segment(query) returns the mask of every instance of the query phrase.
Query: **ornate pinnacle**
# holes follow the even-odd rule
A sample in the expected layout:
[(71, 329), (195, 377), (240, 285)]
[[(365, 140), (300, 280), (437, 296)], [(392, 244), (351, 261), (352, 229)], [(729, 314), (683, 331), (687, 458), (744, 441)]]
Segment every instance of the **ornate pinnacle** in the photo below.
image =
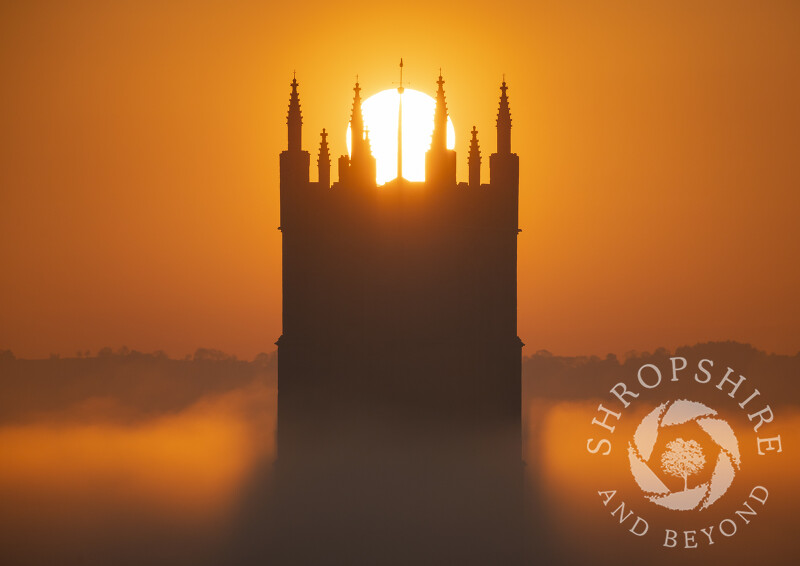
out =
[(511, 153), (511, 117), (508, 97), (506, 92), (508, 88), (504, 79), (501, 86), (501, 93), (498, 113), (497, 118), (497, 153), (502, 153), (504, 154)]
[(291, 84), (292, 90), (290, 96), (289, 108), (287, 116), (288, 136), (288, 150), (293, 151), (301, 151), (302, 116), (300, 106), (298, 88), (298, 83), (295, 75)]
[(445, 95), (443, 86), (444, 82), (440, 68), (440, 73), (437, 82), (438, 87), (436, 101), (436, 106), (434, 118), (434, 129), (431, 144), (431, 149), (438, 149), (445, 150), (447, 138), (447, 111)]

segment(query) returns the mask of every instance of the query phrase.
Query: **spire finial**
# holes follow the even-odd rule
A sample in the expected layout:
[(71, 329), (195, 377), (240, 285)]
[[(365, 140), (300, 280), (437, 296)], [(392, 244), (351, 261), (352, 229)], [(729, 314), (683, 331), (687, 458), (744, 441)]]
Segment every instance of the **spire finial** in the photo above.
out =
[(360, 105), (361, 101), (360, 93), (361, 89), (358, 80), (357, 80), (353, 88), (354, 92), (354, 97), (353, 108), (351, 118), (354, 119), (360, 119), (361, 115), (361, 109)]
[(400, 80), (399, 84), (398, 91), (401, 95), (404, 91), (403, 82), (403, 60), (401, 56), (399, 67), (400, 69)]

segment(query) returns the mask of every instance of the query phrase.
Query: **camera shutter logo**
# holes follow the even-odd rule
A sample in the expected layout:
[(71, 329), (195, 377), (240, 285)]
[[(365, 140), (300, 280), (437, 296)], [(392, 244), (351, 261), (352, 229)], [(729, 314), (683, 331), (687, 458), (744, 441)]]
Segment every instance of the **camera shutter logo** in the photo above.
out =
[[(633, 441), (629, 443), (628, 450), (631, 472), (638, 486), (647, 494), (647, 498), (654, 503), (672, 510), (683, 510), (706, 509), (723, 496), (732, 483), (741, 462), (737, 439), (732, 428), (726, 421), (718, 417), (716, 411), (699, 402), (682, 399), (661, 404), (642, 419), (634, 434)], [(710, 480), (688, 489), (688, 477), (702, 469), (705, 464), (705, 456), (697, 441), (680, 438), (669, 443), (660, 460), (663, 471), (684, 478), (684, 489), (680, 491), (670, 490), (653, 470), (659, 465), (659, 460), (653, 453), (660, 431), (666, 427), (684, 424), (694, 422), (721, 448)]]

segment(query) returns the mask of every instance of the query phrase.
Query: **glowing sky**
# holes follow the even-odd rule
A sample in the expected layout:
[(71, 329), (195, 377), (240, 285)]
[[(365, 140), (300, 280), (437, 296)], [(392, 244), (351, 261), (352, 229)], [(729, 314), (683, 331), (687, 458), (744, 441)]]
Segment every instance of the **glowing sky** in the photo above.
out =
[(346, 152), (344, 129), (349, 117), (356, 74), (366, 95), (396, 86), (400, 56), (409, 88), (433, 94), (440, 66), (454, 123), (459, 180), (465, 180), (469, 130), (476, 125), (483, 154), (482, 180), (487, 183), (501, 77), (506, 73), (513, 121), (512, 145), (520, 157), (519, 332), (528, 349), (596, 355), (731, 338), (771, 351), (795, 353), (800, 343), (800, 237), (797, 150), (800, 146), (799, 3), (670, 2), (664, 3), (525, 2), (441, 4), (413, 1), (399, 11), (389, 4), (309, 2), (301, 13), (291, 4), (74, 0), (55, 3), (4, 3), (0, 8), (0, 258), (0, 346), (24, 357), (122, 346), (180, 356), (206, 345), (247, 357), (273, 349), (280, 332), (280, 239), (278, 213), (278, 153), (286, 147), (286, 115), (292, 72), (297, 71), (304, 122), (303, 143), (315, 163), (321, 128), (328, 129), (333, 161)]

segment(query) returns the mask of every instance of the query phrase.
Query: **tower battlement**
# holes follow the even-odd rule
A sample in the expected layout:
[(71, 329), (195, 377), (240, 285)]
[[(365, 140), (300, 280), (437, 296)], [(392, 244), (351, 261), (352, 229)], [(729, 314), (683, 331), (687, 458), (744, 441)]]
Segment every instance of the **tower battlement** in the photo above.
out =
[[(295, 78), (291, 84), (289, 112), (287, 117), (288, 131), (288, 148), (281, 155), (282, 187), (290, 185), (298, 187), (305, 185), (330, 188), (330, 158), (327, 141), (327, 131), (323, 129), (319, 148), (318, 171), (318, 182), (312, 182), (306, 170), (310, 168), (310, 158), (300, 158), (301, 154), (309, 155), (302, 148), (302, 118), (300, 110), (298, 84)], [(352, 144), (351, 156), (343, 155), (338, 160), (339, 180), (333, 184), (334, 188), (358, 188), (362, 189), (401, 185), (392, 181), (378, 186), (375, 180), (375, 159), (371, 153), (369, 133), (365, 128), (361, 110), (360, 84), (356, 82), (351, 118)], [(462, 185), (456, 181), (456, 152), (446, 148), (446, 132), (448, 116), (443, 86), (444, 82), (441, 74), (437, 83), (438, 87), (433, 132), (425, 160), (425, 185), (435, 189), (446, 189)], [(503, 80), (497, 122), (497, 151), (490, 156), (490, 180), (489, 187), (518, 186), (519, 161), (517, 155), (511, 152), (511, 121), (506, 84)], [(481, 158), (478, 145), (477, 130), (473, 127), (470, 147), (468, 188), (486, 187), (480, 183)], [(398, 170), (402, 170), (402, 152), (398, 152)], [(287, 176), (283, 175), (285, 164)], [(403, 179), (401, 174), (395, 181)]]

